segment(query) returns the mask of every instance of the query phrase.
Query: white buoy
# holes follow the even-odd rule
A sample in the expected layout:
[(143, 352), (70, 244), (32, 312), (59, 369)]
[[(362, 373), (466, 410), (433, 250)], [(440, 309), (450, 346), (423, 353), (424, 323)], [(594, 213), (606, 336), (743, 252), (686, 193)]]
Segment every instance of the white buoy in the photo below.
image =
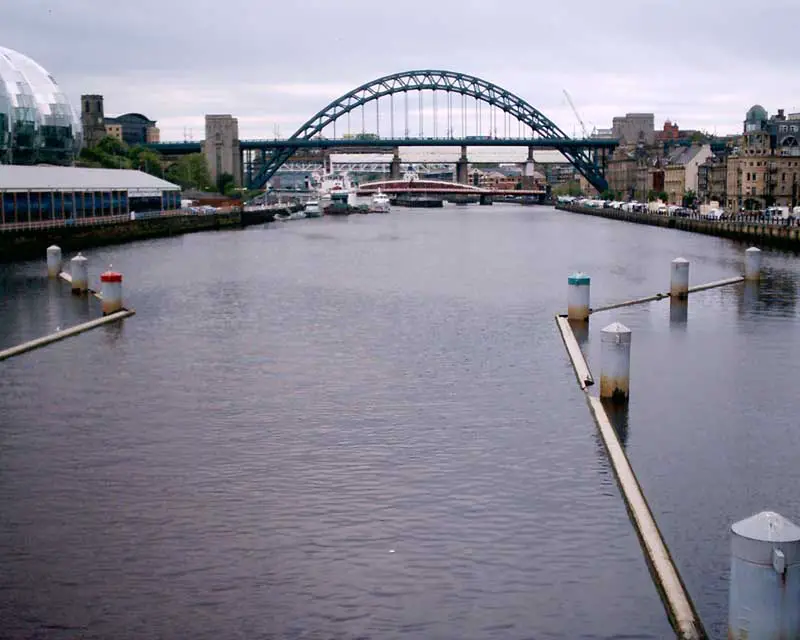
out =
[(106, 315), (119, 311), (123, 308), (122, 303), (122, 274), (110, 270), (101, 274), (102, 313)]
[(689, 282), (689, 261), (681, 257), (672, 260), (671, 267), (670, 290), (670, 296), (680, 299), (688, 298)]
[(729, 592), (728, 637), (732, 640), (778, 639), (800, 640), (800, 528), (792, 522), (775, 512), (762, 512), (732, 525), (731, 558), (731, 570)]
[(568, 277), (568, 309), (567, 313), (568, 319), (573, 320), (584, 321), (589, 319), (590, 311), (590, 278), (587, 274), (581, 273), (574, 273)]
[(601, 362), (600, 397), (622, 403), (628, 400), (629, 392), (631, 330), (619, 322), (615, 322), (601, 330)]
[(46, 253), (47, 266), (48, 276), (54, 278), (58, 277), (62, 269), (63, 261), (61, 248), (55, 245), (53, 245), (47, 248)]
[(755, 281), (760, 279), (761, 264), (762, 254), (761, 250), (755, 247), (750, 247), (745, 252), (745, 280), (751, 281)]
[(88, 260), (80, 253), (70, 261), (71, 271), (71, 292), (79, 294), (88, 291)]

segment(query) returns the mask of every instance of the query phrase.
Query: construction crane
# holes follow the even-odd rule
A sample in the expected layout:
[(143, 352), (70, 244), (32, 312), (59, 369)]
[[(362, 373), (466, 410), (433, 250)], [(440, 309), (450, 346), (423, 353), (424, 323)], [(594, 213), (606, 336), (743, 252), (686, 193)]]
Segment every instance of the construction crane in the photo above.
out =
[(564, 88), (563, 92), (571, 108), (577, 119), (580, 124), (584, 137), (584, 138), (588, 138), (589, 134), (586, 127), (575, 106), (568, 92)]

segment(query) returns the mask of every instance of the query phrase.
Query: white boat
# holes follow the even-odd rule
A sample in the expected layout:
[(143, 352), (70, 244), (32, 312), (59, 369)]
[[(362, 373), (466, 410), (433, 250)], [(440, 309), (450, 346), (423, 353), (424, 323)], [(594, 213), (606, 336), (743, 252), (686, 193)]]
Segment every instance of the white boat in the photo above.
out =
[(307, 217), (305, 212), (303, 211), (295, 211), (297, 212), (293, 212), (288, 216), (287, 220), (293, 220), (304, 219)]
[(370, 212), (381, 213), (390, 213), (390, 198), (379, 190), (378, 192), (373, 195), (369, 209)]
[(352, 189), (352, 185), (347, 174), (340, 175), (329, 174), (323, 177), (319, 185), (318, 190), (320, 206), (323, 210), (330, 204), (331, 193), (336, 193), (341, 198), (343, 193), (347, 195), (347, 203), (351, 205), (355, 205), (355, 194)]
[(305, 216), (311, 218), (315, 217), (319, 217), (322, 215), (319, 200), (309, 200), (305, 205), (304, 210)]

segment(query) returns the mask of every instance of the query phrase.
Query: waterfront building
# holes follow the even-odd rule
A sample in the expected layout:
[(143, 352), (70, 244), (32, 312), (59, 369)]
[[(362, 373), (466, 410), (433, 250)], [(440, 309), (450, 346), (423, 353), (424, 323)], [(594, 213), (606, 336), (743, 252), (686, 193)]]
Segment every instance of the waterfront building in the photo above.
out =
[(139, 113), (128, 113), (120, 116), (109, 118), (105, 118), (106, 135), (114, 135), (130, 146), (141, 145), (151, 142), (158, 142), (160, 137), (156, 126), (156, 122)]
[(34, 60), (14, 50), (0, 47), (0, 163), (30, 164), (43, 163), (62, 165), (72, 164), (82, 144), (82, 129), (81, 122), (68, 100), (52, 76)]
[(210, 172), (212, 182), (216, 182), (221, 175), (226, 174), (233, 175), (234, 183), (238, 188), (242, 183), (242, 172), (238, 125), (238, 119), (228, 114), (222, 115), (205, 115), (205, 139), (203, 143), (203, 150)]
[(179, 186), (140, 171), (130, 170), (37, 166), (1, 165), (0, 170), (0, 228), (21, 224), (32, 225), (77, 224), (102, 218), (113, 218), (121, 216), (125, 219), (138, 212), (156, 212), (180, 209), (181, 195)]
[(667, 156), (664, 169), (664, 190), (668, 196), (669, 204), (682, 204), (684, 195), (690, 192), (696, 195), (698, 190), (698, 167), (713, 155), (709, 144), (695, 145), (687, 147), (677, 147)]
[(160, 133), (155, 121), (139, 113), (129, 113), (114, 117), (106, 117), (104, 113), (104, 99), (102, 95), (92, 94), (81, 95), (81, 119), (85, 133), (85, 144), (90, 147), (94, 146), (105, 136), (114, 137), (132, 146), (160, 142)]
[(621, 141), (621, 143), (634, 144), (642, 143), (648, 145), (652, 144), (655, 140), (654, 113), (629, 113), (624, 116), (614, 117), (612, 121), (612, 137)]
[(742, 141), (727, 160), (727, 207), (731, 210), (760, 210), (770, 206), (785, 206), (792, 207), (800, 205), (800, 146), (798, 142), (800, 135), (800, 114), (785, 114), (783, 109), (779, 109), (776, 115), (770, 118), (767, 111), (760, 105), (753, 105), (744, 117)]
[(708, 203), (712, 201), (723, 203), (727, 203), (727, 158), (723, 155), (714, 155), (698, 166), (698, 174), (697, 193), (698, 201), (704, 203)]

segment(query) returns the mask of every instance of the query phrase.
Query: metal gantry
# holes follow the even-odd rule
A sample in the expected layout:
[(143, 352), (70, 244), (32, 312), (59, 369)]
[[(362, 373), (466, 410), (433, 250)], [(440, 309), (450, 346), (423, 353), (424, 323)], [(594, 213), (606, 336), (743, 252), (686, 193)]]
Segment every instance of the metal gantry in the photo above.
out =
[[(380, 129), (380, 117), (377, 101), (383, 97), (404, 93), (405, 136), (410, 138), (408, 92), (418, 91), (419, 137), (424, 138), (424, 114), (423, 91), (442, 91), (462, 95), (462, 144), (468, 144), (465, 101), (469, 96), (475, 100), (475, 128), (477, 137), (483, 137), (483, 103), (488, 105), (487, 121), (489, 137), (497, 137), (497, 111), (502, 112), (505, 124), (503, 128), (505, 135), (509, 135), (508, 119), (513, 118), (518, 121), (518, 129), (530, 129), (531, 138), (539, 137), (554, 140), (552, 147), (561, 152), (592, 185), (602, 192), (607, 188), (602, 160), (592, 150), (569, 145), (560, 146), (558, 141), (571, 142), (570, 138), (556, 125), (522, 98), (494, 84), (475, 76), (444, 70), (414, 70), (388, 75), (364, 84), (336, 99), (312, 117), (268, 157), (253, 180), (253, 187), (263, 187), (281, 165), (289, 159), (298, 147), (298, 142), (319, 138), (322, 131), (347, 114), (349, 134), (349, 113), (356, 109), (361, 108), (362, 136), (366, 136), (364, 104), (376, 102), (376, 122), (378, 137)], [(433, 107), (433, 136), (438, 136), (438, 106), (434, 92)], [(452, 101), (448, 96), (448, 138), (452, 138)], [(391, 125), (393, 138), (393, 100)]]

